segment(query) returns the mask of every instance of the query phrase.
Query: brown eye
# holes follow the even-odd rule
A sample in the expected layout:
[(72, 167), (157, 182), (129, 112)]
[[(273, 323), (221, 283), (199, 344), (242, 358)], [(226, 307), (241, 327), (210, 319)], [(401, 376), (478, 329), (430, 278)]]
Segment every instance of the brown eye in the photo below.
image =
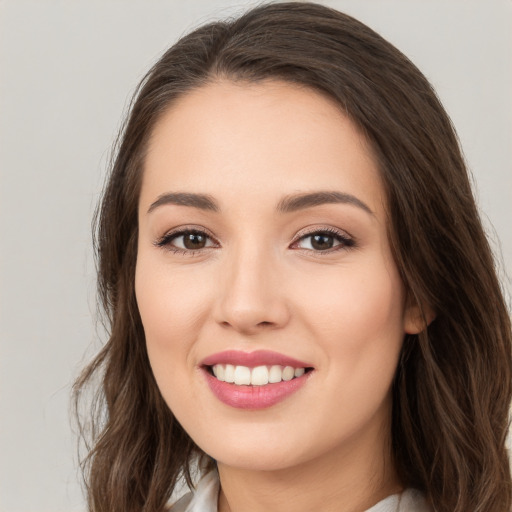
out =
[(183, 244), (184, 248), (191, 250), (195, 250), (204, 248), (207, 242), (207, 238), (204, 234), (191, 232), (183, 235)]
[(324, 234), (316, 234), (311, 237), (311, 245), (313, 249), (318, 250), (326, 250), (332, 248), (334, 245), (334, 238), (332, 235)]
[(347, 248), (354, 246), (354, 240), (346, 234), (342, 232), (321, 231), (317, 231), (303, 236), (299, 240), (293, 244), (294, 248), (304, 249), (315, 252), (322, 252)]
[(191, 253), (216, 246), (216, 244), (209, 235), (204, 232), (196, 230), (184, 230), (182, 231), (167, 234), (159, 240), (155, 242), (155, 245), (177, 252), (189, 252)]

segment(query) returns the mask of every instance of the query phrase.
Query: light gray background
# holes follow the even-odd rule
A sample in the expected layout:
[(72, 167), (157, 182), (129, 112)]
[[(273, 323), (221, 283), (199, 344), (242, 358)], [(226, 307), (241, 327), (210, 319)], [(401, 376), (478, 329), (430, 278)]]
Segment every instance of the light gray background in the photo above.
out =
[[(0, 337), (0, 512), (68, 512), (85, 510), (77, 478), (75, 444), (68, 417), (70, 386), (84, 361), (99, 347), (94, 328), (94, 267), (91, 250), (90, 222), (101, 188), (109, 150), (131, 92), (151, 63), (180, 35), (208, 19), (239, 12), (251, 2), (134, 0), (53, 0), (0, 0)], [(342, 0), (325, 2), (363, 20), (400, 48), (421, 68), (437, 89), (458, 130), (475, 182), (477, 198), (497, 249), (499, 236), (505, 261), (501, 271), (505, 285), (504, 269), (512, 270), (512, 231), (510, 227), (512, 208), (512, 2), (508, 0)]]

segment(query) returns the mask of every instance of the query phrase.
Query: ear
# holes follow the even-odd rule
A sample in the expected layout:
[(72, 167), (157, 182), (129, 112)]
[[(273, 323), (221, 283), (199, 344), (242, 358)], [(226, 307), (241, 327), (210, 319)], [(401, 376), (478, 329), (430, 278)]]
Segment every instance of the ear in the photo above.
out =
[(426, 329), (435, 318), (435, 313), (430, 306), (420, 306), (413, 298), (409, 299), (404, 312), (404, 332), (407, 334), (418, 334)]

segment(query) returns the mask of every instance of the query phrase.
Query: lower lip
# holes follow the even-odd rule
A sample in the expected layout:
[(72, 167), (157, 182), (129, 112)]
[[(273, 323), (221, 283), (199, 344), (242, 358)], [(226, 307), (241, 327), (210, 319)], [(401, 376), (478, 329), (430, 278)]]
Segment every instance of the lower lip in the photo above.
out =
[(289, 381), (282, 381), (278, 383), (274, 383), (261, 386), (241, 385), (219, 381), (205, 369), (203, 371), (206, 377), (207, 382), (212, 392), (220, 401), (229, 406), (240, 409), (252, 409), (254, 410), (268, 408), (284, 400), (297, 391), (305, 384), (311, 372), (306, 373), (300, 377), (296, 377)]

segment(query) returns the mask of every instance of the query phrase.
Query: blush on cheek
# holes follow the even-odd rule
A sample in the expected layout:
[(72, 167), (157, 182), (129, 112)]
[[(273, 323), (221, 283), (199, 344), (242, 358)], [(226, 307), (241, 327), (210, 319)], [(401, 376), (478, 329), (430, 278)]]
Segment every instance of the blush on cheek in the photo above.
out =
[(136, 294), (138, 306), (144, 328), (147, 336), (151, 338), (151, 342), (164, 346), (177, 340), (185, 340), (191, 331), (191, 327), (199, 324), (204, 314), (201, 305), (205, 302), (203, 297), (196, 287), (182, 284), (174, 279), (162, 278), (158, 275), (146, 275), (141, 272), (136, 279)]
[(341, 313), (337, 317), (337, 322), (333, 324), (333, 334), (337, 324), (338, 328), (336, 342), (331, 349), (338, 354), (337, 360), (344, 366), (340, 369), (346, 376), (348, 381), (357, 380), (363, 387), (367, 384), (375, 381), (385, 382), (391, 379), (394, 373), (403, 339), (402, 318), (400, 287), (395, 288), (389, 281), (381, 283), (373, 283), (372, 293), (366, 290), (352, 294), (349, 300), (345, 300), (343, 305), (339, 305)]
[[(377, 328), (388, 325), (396, 325), (397, 319), (403, 317), (402, 285), (397, 275), (395, 279), (390, 279), (382, 269), (367, 277), (361, 286), (351, 288), (357, 292), (352, 294), (350, 298), (345, 305), (348, 318), (352, 318), (355, 324), (367, 323), (369, 329), (372, 325)], [(383, 274), (388, 279), (382, 279)]]

